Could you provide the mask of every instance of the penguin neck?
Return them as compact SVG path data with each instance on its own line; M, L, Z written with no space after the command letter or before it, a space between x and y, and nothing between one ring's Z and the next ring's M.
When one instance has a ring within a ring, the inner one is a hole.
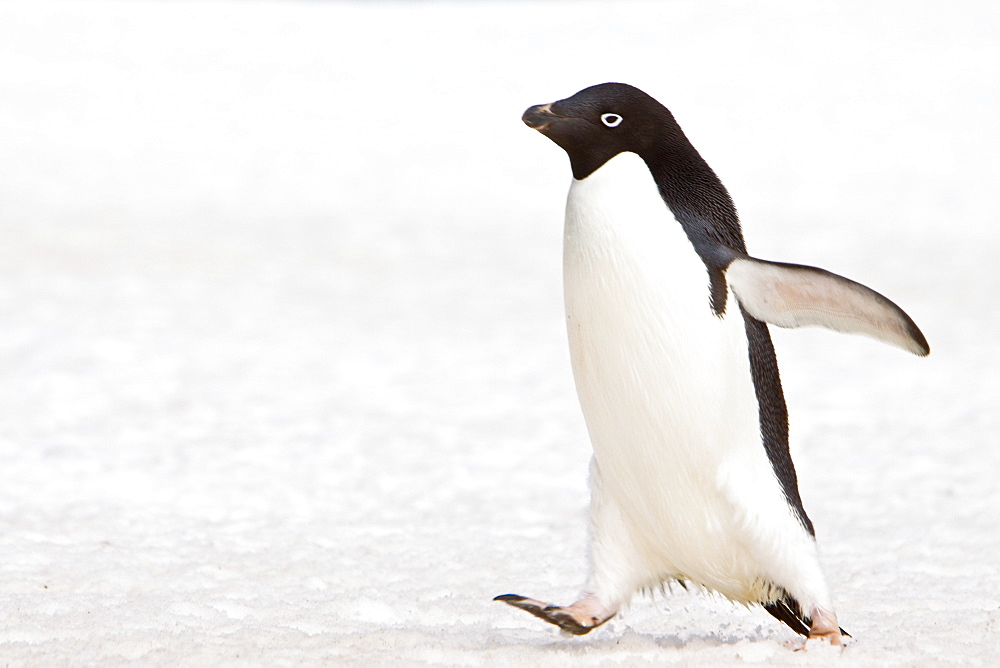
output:
M636 153L624 151L585 179L573 181L567 201L564 241L564 269L568 312L578 317L592 309L595 295L603 295L605 307L619 313L620 319L634 322L661 321L670 314L685 313L673 327L682 329L687 316L706 317L704 266L670 211L665 207L646 164Z
M711 304L713 310L718 316L725 313L728 292L723 272L734 256L747 253L736 208L728 192L716 174L683 134L679 133L645 149L641 154L653 177L661 197L682 227L687 237L707 268L710 280Z
M674 215L684 228L695 247L703 257L710 250L705 247L720 244L740 253L747 253L736 208L728 192L716 174L688 140L682 135L644 150L641 155L649 168L658 187L661 196Z

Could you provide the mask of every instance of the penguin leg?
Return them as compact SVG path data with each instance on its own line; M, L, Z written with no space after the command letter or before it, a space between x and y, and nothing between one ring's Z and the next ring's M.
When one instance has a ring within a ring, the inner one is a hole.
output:
M591 466L591 498L590 573L587 586L579 600L568 606L558 606L514 594L501 595L494 599L521 609L572 634L583 635L603 624L616 615L622 605L637 588L631 556L636 552L617 504L606 494L597 461L593 458Z
M651 575L638 556L641 552L636 545L632 533L635 528L627 521L618 501L606 483L599 463L595 456L591 462L591 525L589 547L589 575L582 601L592 598L613 615L630 600L631 596L651 580Z
M603 624L613 617L617 611L605 608L595 596L591 594L586 595L578 601L569 606L556 606L514 594L498 596L493 600L501 601L518 608L524 610L537 617L575 635L583 635Z

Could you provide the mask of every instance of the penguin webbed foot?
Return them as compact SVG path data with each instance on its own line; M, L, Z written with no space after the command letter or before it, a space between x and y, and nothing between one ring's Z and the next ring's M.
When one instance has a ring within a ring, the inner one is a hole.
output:
M614 616L615 612L608 612L591 597L586 597L569 606L558 606L514 594L506 594L494 598L493 600L504 602L512 606L523 610L574 635L584 635L606 622Z
M849 637L839 633L829 633L827 634L811 634L803 639L787 643L786 646L795 652L808 652L811 650L821 652L830 652L835 655L841 653L846 649L846 645L842 638Z
M843 647L843 637L850 637L851 636L839 627L836 615L834 613L818 609L813 612L810 622L809 634L807 640L823 640L827 642L832 646Z
M805 650L808 640L824 640L834 646L843 646L843 637L852 637L843 628L839 627L835 613L817 609L813 610L812 616L804 616L797 601L787 596L764 606L766 611L797 633L805 638L801 645L796 646L796 651Z

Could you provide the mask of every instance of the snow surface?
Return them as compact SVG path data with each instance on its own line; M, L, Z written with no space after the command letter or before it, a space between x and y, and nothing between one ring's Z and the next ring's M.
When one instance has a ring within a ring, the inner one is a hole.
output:
M3 2L0 10L0 660L9 665L543 664L995 665L1000 659L1000 382L997 256L1000 251L1000 5L993 2L690 2L649 3L473 2ZM821 647L792 652L792 633L766 615L692 592L645 599L589 637L573 638L490 598L509 591L569 603L584 579L589 446L572 387L561 314L561 219L570 174L564 153L519 122L522 110L608 79L634 83L666 103L730 189L742 214L751 252L763 258L820 265L881 290L913 315L932 345L926 361L864 339L815 330L774 331L792 418L793 451L842 623L855 637L843 655Z

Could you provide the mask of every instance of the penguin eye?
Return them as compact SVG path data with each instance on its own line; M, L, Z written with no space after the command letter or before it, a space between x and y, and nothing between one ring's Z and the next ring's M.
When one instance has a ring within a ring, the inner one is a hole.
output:
M623 121L623 117L617 114L611 113L606 113L601 115L601 121L608 127L616 127Z

